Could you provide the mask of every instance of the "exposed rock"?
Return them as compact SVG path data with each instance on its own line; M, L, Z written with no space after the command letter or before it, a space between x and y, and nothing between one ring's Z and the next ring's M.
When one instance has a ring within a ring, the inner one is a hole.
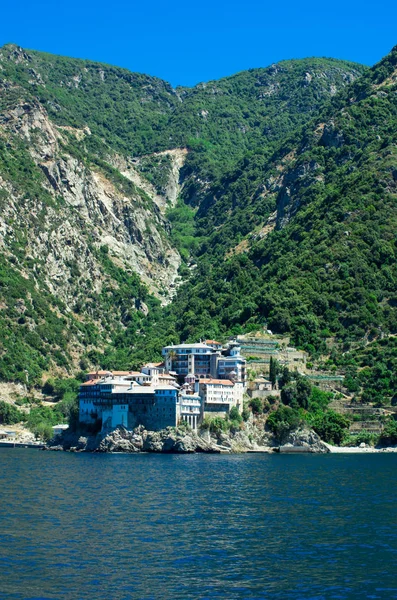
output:
M130 431L121 426L107 433L88 436L82 436L77 433L66 432L49 443L48 448L53 449L61 449L76 452L99 452L104 453L121 452L130 453L141 452L164 453L212 453L229 452L233 453L256 452L271 452L278 449L279 445L273 434L265 429L265 423L246 422L243 430L239 429L228 432L210 433L207 429L199 432L189 431L184 427L174 428L170 427L160 431L147 431L142 425ZM302 427L290 433L283 441L283 446L301 447L312 453L328 453L329 449L314 431L306 427Z
M135 271L156 295L165 303L170 300L175 290L180 262L179 254L169 243L169 224L161 214L156 202L157 197L154 192L151 203L151 190L146 190L146 198L137 187L135 192L129 190L127 195L101 171L68 154L63 147L65 127L57 127L52 124L44 108L35 100L17 102L0 115L0 132L11 139L15 136L25 141L34 161L42 170L45 176L43 187L54 199L53 206L46 203L19 197L19 192L9 183L0 179L0 190L7 194L8 200L0 216L1 243L5 243L7 233L12 243L13 228L8 224L17 222L27 233L27 253L37 265L45 261L46 269L42 271L40 281L46 285L53 294L68 305L76 302L76 286L85 297L84 282L88 283L91 290L100 294L105 280L102 269L90 246L93 239L98 248L106 244L119 267ZM80 140L91 132L86 127L83 131L77 130L76 137ZM75 281L78 273L85 276L79 282ZM37 227L44 217L46 226ZM73 276L70 266L74 265ZM183 158L175 158L176 163Z
M284 441L284 446L304 447L307 448L308 452L323 453L328 453L329 449L322 441L320 437L312 430L305 427L303 427L291 432L290 432Z
M184 427L174 428L170 427L160 431L147 431L142 425L130 431L120 426L109 432L88 436L79 435L78 433L66 432L49 443L49 448L54 448L77 452L123 452L127 453L142 452L165 453L214 453L227 452L238 453L250 451L268 451L275 446L275 441L269 432L265 432L262 426L258 427L252 423L245 423L246 430L232 430L228 433L220 432L219 434L211 433L207 430L196 432L188 430Z
M327 147L333 147L338 148L342 146L344 142L344 137L342 132L336 129L333 122L331 122L325 126L323 132L322 136L319 143Z

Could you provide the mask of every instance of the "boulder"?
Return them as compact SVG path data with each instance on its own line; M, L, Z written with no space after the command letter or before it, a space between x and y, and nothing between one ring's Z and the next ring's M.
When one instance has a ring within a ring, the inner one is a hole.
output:
M284 441L284 445L288 445L298 447L307 447L308 452L323 453L328 453L329 449L322 441L320 437L312 430L306 427L302 427L290 432Z

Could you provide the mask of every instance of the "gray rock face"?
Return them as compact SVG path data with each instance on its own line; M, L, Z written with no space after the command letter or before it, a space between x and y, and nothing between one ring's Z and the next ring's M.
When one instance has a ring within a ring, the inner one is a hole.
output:
M135 185L124 191L105 171L85 163L68 153L63 145L67 143L67 134L72 135L81 141L90 134L88 128L82 130L54 125L43 107L36 100L18 101L0 115L0 135L9 140L22 139L27 146L33 160L45 176L42 182L43 190L53 198L54 206L25 199L8 183L0 179L0 191L8 196L7 207L0 216L0 230L13 233L9 223L19 222L27 234L26 246L29 256L37 262L45 261L46 269L42 274L46 285L54 295L69 305L75 302L76 290L84 286L84 279L91 281L95 292L100 293L106 282L102 272L102 267L91 247L92 242L96 248L106 245L118 266L136 272L155 294L159 294L162 301L164 289L174 294L181 257L169 242L169 224L162 214L154 197L145 189L145 194ZM37 217L40 213L44 224L37 231ZM84 275L77 284L76 279L77 272ZM71 264L76 265L71 273Z
M338 148L342 146L344 142L343 132L337 130L335 127L333 122L329 122L324 128L323 134L320 140L321 144L327 147L333 147Z
M164 453L218 453L270 452L278 450L278 445L272 434L264 429L263 423L258 425L248 421L245 425L245 429L215 434L205 430L199 432L187 431L184 427L176 428L170 428L160 431L147 431L142 425L130 431L121 426L109 432L92 436L81 436L76 433L67 433L63 436L61 446L58 438L49 449L61 449L76 452L93 452L110 453L117 452L132 453L141 452ZM308 428L301 428L290 433L284 441L284 446L307 448L307 452L325 453L330 451L316 433Z
M306 428L300 428L296 430L291 432L290 432L284 443L285 446L305 447L309 452L322 453L328 453L329 451L328 447L322 442L320 438L313 430Z
M81 436L77 433L65 433L60 442L58 437L56 443L49 443L48 449L55 450L64 450L76 452L119 452L132 453L137 452L182 453L207 452L218 453L222 450L218 444L218 440L209 436L205 439L195 432L187 431L183 428L178 429L170 428L156 432L150 432L139 426L132 431L119 427L105 434L99 434L95 436Z

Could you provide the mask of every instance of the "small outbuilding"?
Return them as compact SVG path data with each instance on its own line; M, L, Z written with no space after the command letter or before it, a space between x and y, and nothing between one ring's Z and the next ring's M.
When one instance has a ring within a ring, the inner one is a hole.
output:
M69 428L69 425L67 424L59 424L52 427L52 428L54 436L62 434L63 432Z

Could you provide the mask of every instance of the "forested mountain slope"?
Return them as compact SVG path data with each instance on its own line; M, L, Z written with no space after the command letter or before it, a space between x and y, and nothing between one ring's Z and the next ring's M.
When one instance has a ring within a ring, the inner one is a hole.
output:
M256 147L261 156L269 156L287 135L313 117L333 96L366 70L362 66L328 59L289 60L265 69L257 69L190 89L175 89L159 79L106 65L23 50L13 44L0 48L0 332L0 379L37 383L45 373L71 373L90 364L124 366L156 356L161 345L187 333L175 326L176 315L159 307L172 299L178 286L179 250L183 250L186 261L189 244L182 248L175 231L192 232L198 241L189 207L186 223L180 221L180 208L172 209L179 196L194 205L208 198L208 190L235 168L235 164ZM182 310L184 291L175 312ZM199 332L192 322L191 336ZM188 272L186 264L181 272L185 278ZM220 323L222 332L230 325Z
M139 156L169 149L189 146L190 152L182 176L186 181L182 195L191 202L199 201L202 193L213 179L249 151L266 146L281 140L298 126L304 123L327 101L366 70L364 66L344 61L317 58L285 61L266 68L248 70L220 80L197 85L193 88L173 88L167 83L157 78L94 62L68 58L32 51L25 51L9 44L0 51L3 78L17 83L37 98L55 124L80 128L89 127L92 135L86 142L87 149L102 156L104 151L103 143L113 150L129 156Z
M177 328L183 336L203 334L218 336L227 331L238 332L264 323L275 332L291 332L296 344L315 354L327 351L335 342L343 342L346 349L352 343L397 333L396 261L397 189L397 46L386 58L332 100L316 119L291 136L269 157L258 154L246 158L239 169L223 178L209 192L196 216L197 232L206 240L198 251L198 267L190 283L182 288L172 309L177 318Z

